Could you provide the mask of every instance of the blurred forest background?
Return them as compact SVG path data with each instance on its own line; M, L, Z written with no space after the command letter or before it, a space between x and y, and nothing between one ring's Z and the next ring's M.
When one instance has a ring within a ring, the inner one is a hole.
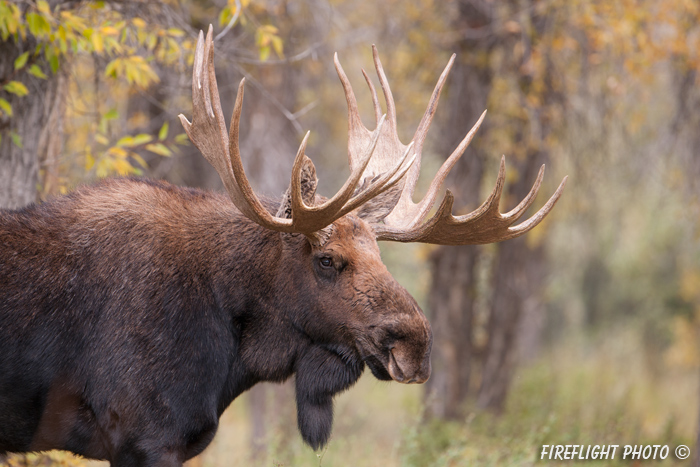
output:
M542 162L548 163L539 207L567 173L570 180L554 212L529 235L495 245L454 247L382 244L383 257L393 274L419 301L434 327L433 376L423 387L381 383L367 373L355 387L337 399L333 439L320 454L303 445L296 429L293 386L261 385L235 401L224 415L215 441L190 466L249 465L398 466L535 465L543 444L648 444L689 445L697 455L700 388L700 197L700 3L693 0L383 0L164 0L0 0L0 206L15 208L53 196L100 177L135 174L164 179L182 185L221 189L219 177L184 136L177 115L191 116L191 70L193 46L198 31L214 23L217 73L225 115L230 115L239 80L248 78L240 141L246 169L258 191L279 197L288 184L293 156L306 129L312 130L308 152L319 172L321 194L334 193L346 178L347 109L331 59L335 50L355 88L366 124L373 119L371 100L360 71L363 66L374 79L370 44L377 45L397 103L400 137L408 143L427 104L432 88L452 53L458 54L424 152L422 183L426 184L486 108L489 112L478 135L448 179L460 213L475 209L492 189L501 154L506 154L508 177L501 210L511 209L528 191ZM9 456L9 465L101 465L56 452L47 455ZM670 456L659 465L688 465ZM629 465L605 460L591 465Z

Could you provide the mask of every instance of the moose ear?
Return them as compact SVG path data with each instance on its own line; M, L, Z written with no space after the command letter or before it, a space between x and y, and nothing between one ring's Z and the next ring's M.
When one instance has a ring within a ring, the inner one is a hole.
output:
M304 203L308 206L313 205L318 181L315 167L311 159L304 155L303 158L301 173L301 193ZM292 218L291 207L291 184L284 194L279 208L276 214L277 217L284 218Z

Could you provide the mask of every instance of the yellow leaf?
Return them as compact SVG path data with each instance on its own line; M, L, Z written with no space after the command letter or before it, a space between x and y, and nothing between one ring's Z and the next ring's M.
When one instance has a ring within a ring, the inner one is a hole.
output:
M14 68L15 70L19 70L23 68L26 65L29 54L29 52L25 52L18 57L17 58L14 62Z
M91 37L91 41L93 45L94 49L97 53L102 53L104 50L104 44L103 37L99 32L95 31L94 30Z
M97 142L103 145L108 145L109 143L109 141L104 135L98 134L95 137L96 142Z
M11 104L6 100L2 98L0 98L0 109L4 112L9 116L11 117L13 114L13 110Z
M131 156L134 160L138 162L142 167L147 168L148 166L146 162L140 155L136 153L132 153Z
M116 144L116 145L121 147L124 146L129 147L134 145L133 142L133 138L130 136L125 136L121 138L120 138Z
M87 153L85 157L85 170L88 171L92 169L95 164L95 160L93 156L89 153Z
M134 168L126 159L118 159L113 162L113 169L120 175L127 175L133 172Z
M147 143L148 143L152 140L152 136L148 134L139 134L135 136L134 135L133 141L134 145L141 145Z
M169 128L169 124L166 120L159 131L158 135L158 139L162 141L162 140L166 139L168 134Z
M28 94L28 90L24 84L18 81L11 81L4 85L3 89L8 92L16 95L20 97L24 96Z
M48 2L44 0L39 0L37 3L37 7L39 11L45 15L46 15L50 16L51 12L50 13L50 8Z
M273 50L274 48L275 52L280 58L284 58L283 49L283 43L282 39L278 36L273 36L271 39Z
M120 32L117 29L111 26L103 26L100 30L103 35L107 35L112 36L112 35L116 35Z
M260 60L262 61L266 61L269 57L270 53L270 49L271 50L269 46L265 46L260 48Z
M124 159L128 156L128 152L124 149L120 147L114 146L116 147L111 147L108 152L110 154L115 156L115 157Z
M163 156L168 157L172 155L172 152L166 146L161 143L157 143L153 144L149 144L145 146L145 150L146 149L156 154Z

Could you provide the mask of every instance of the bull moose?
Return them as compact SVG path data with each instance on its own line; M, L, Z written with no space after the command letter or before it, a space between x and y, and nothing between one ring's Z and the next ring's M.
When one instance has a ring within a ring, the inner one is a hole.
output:
M375 47L374 62L388 110L383 117L375 89L366 74L378 125L372 132L362 124L351 85L335 55L335 64L349 108L349 179L330 200L316 194L315 168L305 153L308 132L293 163L291 184L279 202L261 199L254 193L244 173L238 144L244 80L240 83L229 131L225 127L215 76L211 26L205 40L201 32L196 46L192 86L193 121L180 117L188 136L218 172L229 196L143 179L110 179L22 209L0 211L0 453L63 449L90 458L108 460L115 466L177 466L201 452L214 437L220 415L236 397L260 381L282 382L295 374L298 428L305 442L315 449L328 443L333 417L333 396L355 384L367 365L377 379L422 384L430 375L431 327L414 298L394 280L381 260L377 240L447 245L482 244L516 237L532 229L552 210L567 180L532 218L513 226L535 199L543 176L543 166L529 195L506 215L498 210L506 172L502 159L495 189L484 204L469 215L452 216L453 195L448 191L435 213L430 213L443 181L483 121L484 114L441 167L421 202L414 204L412 197L420 169L421 150L454 56L441 75L411 143L403 146L397 135L394 100Z

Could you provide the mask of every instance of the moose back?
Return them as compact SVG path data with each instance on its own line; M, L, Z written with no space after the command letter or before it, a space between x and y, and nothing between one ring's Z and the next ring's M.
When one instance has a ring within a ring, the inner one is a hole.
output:
M316 194L316 171L305 153L306 137L295 159L290 186L280 201L261 200L252 190L243 170L237 141L244 85L241 81L229 133L222 114L214 72L211 26L206 41L200 32L193 73L193 121L180 117L190 138L219 173L229 196L173 186L163 182L135 179L109 179L40 204L13 211L0 211L0 453L63 449L91 458L108 460L115 466L177 466L202 451L214 437L220 415L236 397L260 381L282 382L295 374L298 426L304 441L317 450L329 440L333 415L333 396L354 384L367 366L377 379L411 383L424 383L430 375L431 327L413 297L391 277L380 257L377 240L455 245L495 242L518 236L536 226L553 207L565 183L531 219L514 226L535 198L543 173L539 175L531 193L514 209L505 215L497 210L504 179L503 161L493 193L478 210L463 216L452 216L452 195L448 191L436 212L430 215L444 178L472 139L481 119L440 169L422 202L411 201L419 170L421 149L453 59L442 74L412 142L405 147L397 137L394 101L375 49L374 62L388 107L384 117L372 82L368 79L378 125L372 132L361 124L353 91L336 57L336 67L345 91L350 118L349 157L351 177L330 200Z

